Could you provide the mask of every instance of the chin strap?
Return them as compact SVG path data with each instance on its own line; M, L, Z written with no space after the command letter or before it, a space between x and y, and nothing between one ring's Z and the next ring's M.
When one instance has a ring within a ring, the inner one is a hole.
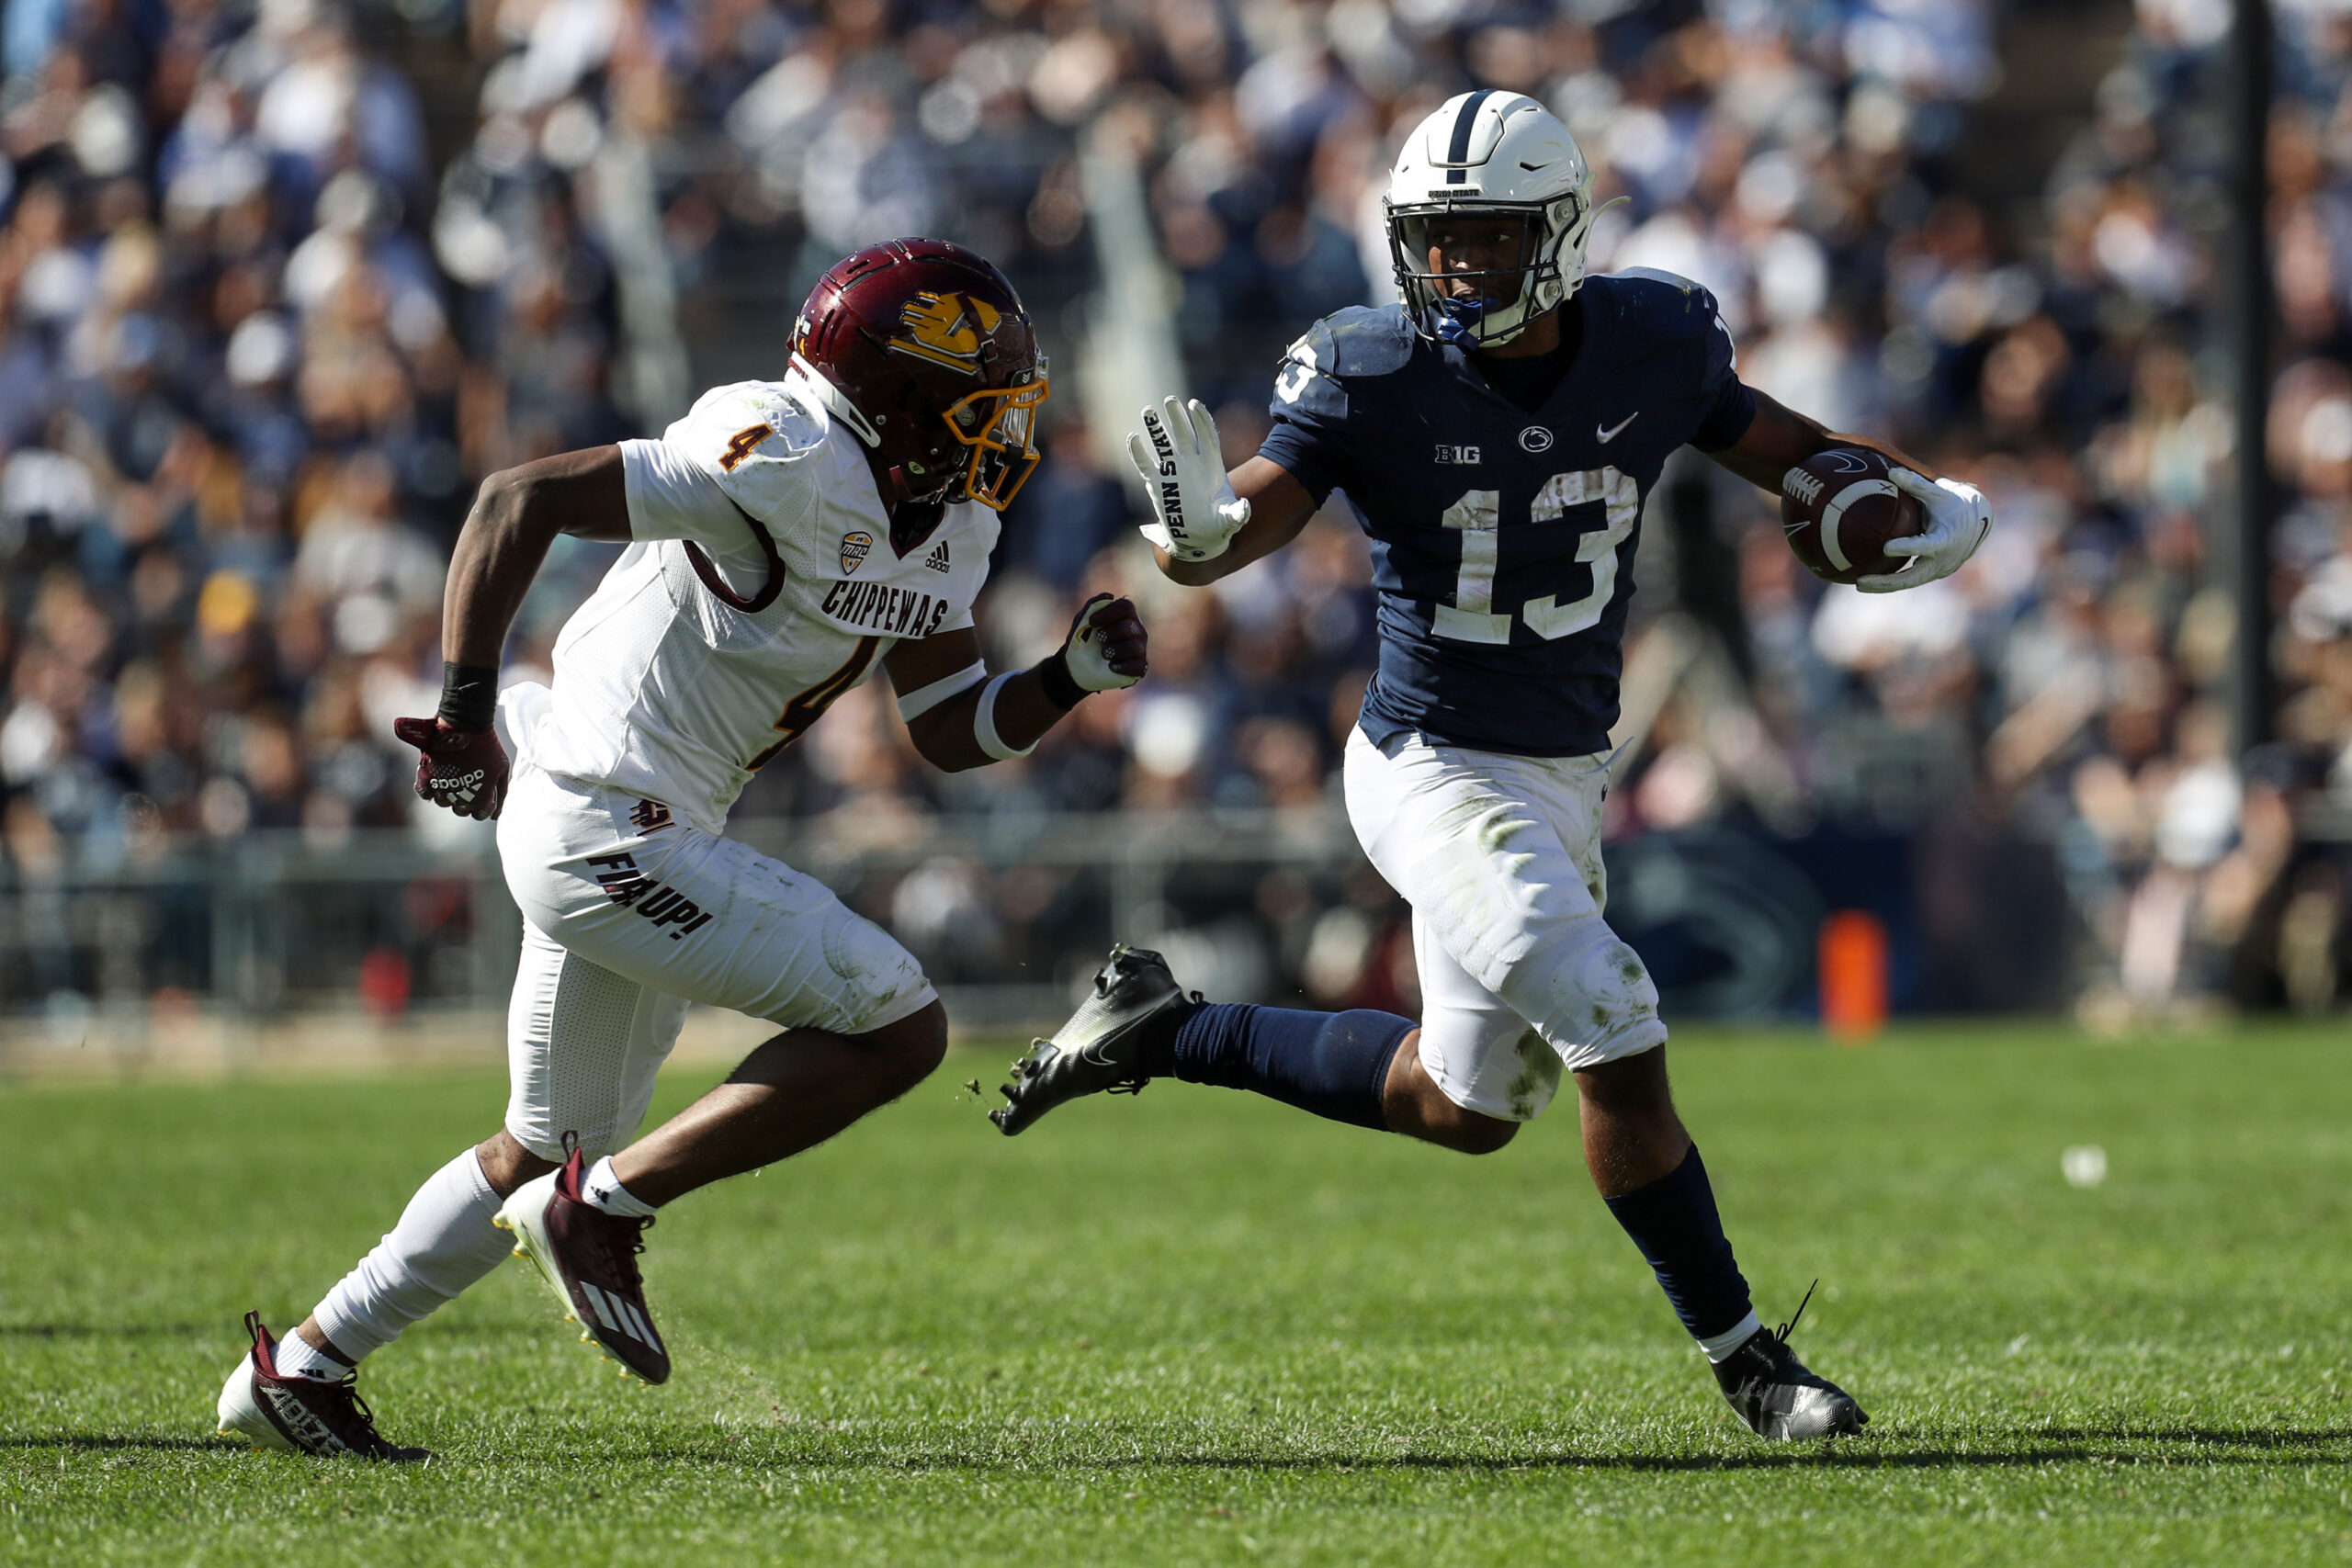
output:
M1435 334L1441 342L1472 351L1479 346L1477 329L1486 314L1484 301L1444 299L1435 301L1431 307Z
M955 482L952 478L925 491L916 491L904 465L894 465L885 476L888 502L893 506L903 503L922 505L944 504Z

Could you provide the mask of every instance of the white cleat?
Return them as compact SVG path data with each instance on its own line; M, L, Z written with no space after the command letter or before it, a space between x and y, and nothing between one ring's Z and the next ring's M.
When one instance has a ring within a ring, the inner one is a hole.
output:
M327 1458L346 1454L392 1462L413 1462L430 1459L429 1450L390 1444L376 1431L371 1412L355 1392L356 1376L330 1382L305 1377L280 1377L275 1369L275 1342L255 1313L248 1313L246 1322L254 1344L228 1377L216 1405L219 1434L243 1436L258 1447Z

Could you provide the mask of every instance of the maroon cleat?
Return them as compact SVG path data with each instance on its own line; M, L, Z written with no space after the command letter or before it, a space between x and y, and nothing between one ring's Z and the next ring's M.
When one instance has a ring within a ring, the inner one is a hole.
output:
M562 1167L519 1188L508 1200L493 1222L515 1236L514 1254L533 1263L564 1303L567 1318L582 1325L582 1341L595 1343L628 1373L650 1384L661 1384L670 1376L671 1359L645 1302L637 1256L644 1247L643 1233L653 1221L610 1214L579 1196L585 1161L575 1148Z
M217 1405L220 1432L242 1434L259 1446L296 1451L322 1458L346 1454L391 1462L415 1462L431 1459L428 1450L391 1445L377 1433L370 1410L355 1391L356 1374L332 1382L300 1376L282 1377L276 1371L275 1342L256 1312L249 1312L244 1321L254 1346L227 1381Z

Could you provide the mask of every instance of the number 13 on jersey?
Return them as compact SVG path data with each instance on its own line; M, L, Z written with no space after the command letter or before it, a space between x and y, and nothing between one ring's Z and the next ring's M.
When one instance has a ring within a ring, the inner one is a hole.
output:
M1574 559L1591 568L1591 586L1587 593L1563 605L1555 593L1528 598L1514 609L1496 607L1494 599L1504 539L1499 524L1499 491L1489 490L1468 491L1441 515L1443 527L1462 532L1462 555L1453 604L1436 605L1433 630L1439 636L1467 643L1509 644L1515 616L1544 640L1555 640L1597 626L1615 590L1618 549L1632 533L1639 515L1640 497L1635 479L1613 468L1555 474L1544 485L1530 506L1531 525L1557 520L1573 508L1598 501L1604 506L1603 527L1577 536Z

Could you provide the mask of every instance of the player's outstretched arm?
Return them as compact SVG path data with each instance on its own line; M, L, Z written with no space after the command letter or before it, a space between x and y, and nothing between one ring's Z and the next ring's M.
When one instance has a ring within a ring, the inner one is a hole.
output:
M926 760L944 771L956 772L1029 753L1046 732L1093 693L1135 685L1148 671L1148 635L1132 602L1099 592L1081 605L1060 649L1029 670L989 676L977 634L970 626L897 644L884 659L914 745Z
M1158 548L1155 557L1164 576L1187 586L1204 586L1278 550L1295 539L1317 510L1311 493L1281 466L1263 457L1253 457L1228 476L1234 494L1250 506L1250 520L1235 534L1223 553L1210 559L1183 560Z
M1290 542L1317 510L1311 496L1283 468L1259 457L1227 473L1215 417L1197 398L1184 404L1171 395L1159 407L1142 410L1140 428L1129 435L1128 449L1153 518L1139 530L1154 547L1160 570L1172 581L1197 587L1226 576Z
M1977 487L1939 475L1935 469L1889 444L1857 434L1835 433L1762 392L1750 389L1756 412L1747 432L1730 446L1707 454L1716 462L1763 489L1777 493L1788 469L1832 447L1857 447L1877 452L1890 463L1892 482L1923 504L1928 527L1919 536L1889 541L1885 553L1915 558L1905 571L1864 578L1856 584L1865 592L1891 592L1948 576L1966 561L1989 531L1992 520L1989 503Z
M1768 394L1750 389L1756 412L1747 431L1730 446L1705 454L1716 462L1768 491L1777 494L1785 472L1820 452L1838 447L1855 447L1877 452L1894 466L1908 468L1932 480L1941 476L1934 468L1886 443L1858 434L1833 433L1815 420L1790 409Z
M510 766L493 729L499 664L511 624L553 540L560 534L622 543L631 538L620 447L606 446L543 458L493 474L482 483L454 548L446 583L443 630L445 687L437 716L396 719L395 735L421 751L415 787L419 796L476 820L496 818L503 805Z

